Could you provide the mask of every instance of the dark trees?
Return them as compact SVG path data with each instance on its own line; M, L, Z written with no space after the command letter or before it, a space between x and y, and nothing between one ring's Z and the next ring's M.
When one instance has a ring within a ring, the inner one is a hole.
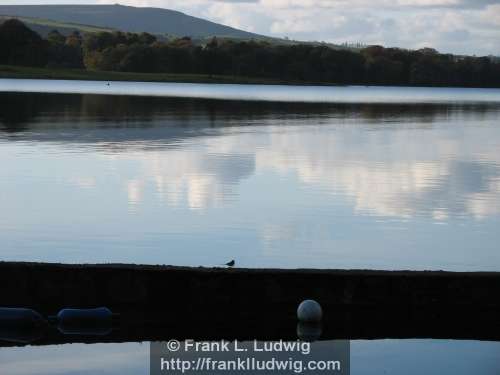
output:
M72 68L85 68L89 70L185 74L224 75L274 79L291 82L309 82L343 84L480 87L500 87L500 62L486 57L469 57L441 54L429 47L415 51L377 46L371 46L358 51L335 49L325 45L299 44L283 45L260 41L239 41L214 38L204 45L197 45L188 37L171 40L160 40L153 35L145 33L102 32L80 35L77 31L65 37L55 30L44 40L17 20L9 20L0 25L0 64L42 66Z
M39 35L27 27L20 21L16 19L10 19L0 25L0 64L7 64L25 66L45 66L47 62L47 41L43 40Z
M50 32L47 38L48 44L48 67L67 68L83 68L83 60L81 47L82 39L78 32L73 33L67 37L61 34L56 30Z

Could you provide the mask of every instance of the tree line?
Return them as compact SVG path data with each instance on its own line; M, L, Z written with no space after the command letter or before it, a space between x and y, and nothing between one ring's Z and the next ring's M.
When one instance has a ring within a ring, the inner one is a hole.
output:
M76 31L66 36L54 30L44 39L15 18L0 25L0 64L57 68L70 68L106 71L243 76L255 78L266 78L284 81L344 84L478 87L500 87L500 63L487 57L465 57L439 53L433 49L410 50L370 46L357 51L308 44L282 45L259 41L212 40L204 45L195 44L189 37L166 41L147 33L101 32L82 35Z

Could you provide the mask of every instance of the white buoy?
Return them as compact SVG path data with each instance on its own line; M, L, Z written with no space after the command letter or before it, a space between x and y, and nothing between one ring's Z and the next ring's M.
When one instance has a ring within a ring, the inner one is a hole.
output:
M317 323L321 321L323 314L322 309L319 303L313 300L304 300L299 306L297 310L297 316L299 321L307 323Z

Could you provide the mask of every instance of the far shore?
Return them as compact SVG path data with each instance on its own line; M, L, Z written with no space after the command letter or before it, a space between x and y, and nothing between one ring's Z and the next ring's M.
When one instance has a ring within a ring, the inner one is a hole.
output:
M348 85L314 81L303 81L283 80L268 78L259 78L239 76L221 75L185 74L151 73L120 72L110 71L95 71L78 69L43 68L5 65L0 65L0 79L23 79L66 80L124 82L147 82L170 83L201 83L224 84L272 85L309 86L339 87ZM412 86L404 85L391 85L390 87L418 87L488 89L498 90L497 88L489 87L469 87L438 85L416 85ZM389 87L384 85L379 85L368 84L355 86L374 87Z
M199 83L242 84L290 85L339 86L334 84L328 83L297 81L288 81L264 78L255 78L238 76L218 75L184 74L148 73L117 72L105 71L92 71L77 69L59 69L30 67L10 66L0 65L0 79L43 79L66 80L110 81L117 81L158 82Z

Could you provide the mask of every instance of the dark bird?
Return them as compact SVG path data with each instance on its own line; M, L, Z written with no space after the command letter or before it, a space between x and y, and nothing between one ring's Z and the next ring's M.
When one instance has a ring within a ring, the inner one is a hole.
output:
M229 267L233 267L235 264L235 260L231 260L231 261L225 264L225 265Z

